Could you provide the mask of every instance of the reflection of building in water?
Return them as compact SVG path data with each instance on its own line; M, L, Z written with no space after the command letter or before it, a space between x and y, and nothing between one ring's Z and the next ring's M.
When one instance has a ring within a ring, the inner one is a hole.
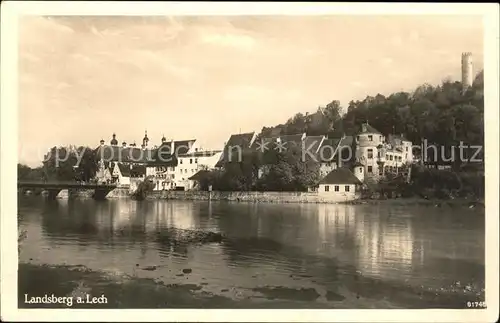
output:
M171 202L167 204L165 215L166 213L166 222L168 227L175 227L179 229L194 229L196 226L196 222L194 218L194 209L193 211L194 203L173 203Z
M322 240L327 240L327 238L335 234L353 231L355 223L354 211L352 206L342 205L322 204L318 204L318 220L319 228L318 232Z
M418 258L418 255L414 255L414 238L412 230L411 221L407 219L394 218L387 220L386 215L367 215L361 216L359 221L356 224L357 240L359 251L359 268L365 275L387 276L392 277L400 275L405 275L411 267L414 256Z

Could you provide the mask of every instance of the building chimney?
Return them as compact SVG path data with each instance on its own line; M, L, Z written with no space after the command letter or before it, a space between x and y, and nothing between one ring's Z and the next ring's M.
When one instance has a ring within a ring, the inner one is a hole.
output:
M362 125L362 132L366 132L367 130L367 125L368 124L364 123Z

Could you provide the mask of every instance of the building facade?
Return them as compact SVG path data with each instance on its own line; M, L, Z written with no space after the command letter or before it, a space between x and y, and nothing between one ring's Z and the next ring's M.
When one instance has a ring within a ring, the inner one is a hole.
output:
M389 173L399 174L405 165L410 165L413 161L412 142L408 140L402 135L390 135L387 137L367 123L362 123L361 130L356 136L355 160L364 166L365 179L370 179L377 180Z
M360 197L360 188L362 183L348 168L342 167L332 171L320 181L317 191L318 195L332 201L351 201Z

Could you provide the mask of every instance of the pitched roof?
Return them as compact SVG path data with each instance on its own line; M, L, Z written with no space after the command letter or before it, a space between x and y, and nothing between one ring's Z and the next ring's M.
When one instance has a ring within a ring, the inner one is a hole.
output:
M130 171L131 176L138 177L147 175L146 174L146 167L143 165L133 165L131 170Z
M166 157L164 151L157 149L145 149L134 147L129 147L109 146L103 145L105 146L99 146L95 151L97 160L112 161L122 163L154 164L153 165L159 164L167 166L176 166L177 160ZM158 157L163 156L162 159Z
M252 140L254 136L254 132L249 132L251 133L235 134L231 135L222 152L221 156L219 160L214 167L221 167L225 162L232 161L236 161L237 159L234 154L237 154L239 150L243 151L249 149L252 143ZM231 155L231 158L228 156Z
M339 168L332 171L324 178L320 181L320 184L362 184L361 182L349 169L345 168Z
M96 156L98 160L103 159L106 161L126 162L141 163L146 163L152 159L153 151L152 149L143 149L135 147L130 147L110 146L104 145L99 147L95 150L96 152Z
M409 141L403 134L389 134L387 137L387 141L392 144L395 145L399 143L397 142L406 141L410 142Z
M131 171L130 167L120 163L117 164L117 165L119 168L121 175L125 177L130 177Z
M289 146L293 145L297 147L302 147L302 139L304 136L303 132L299 134L289 135L283 135L279 137L282 143L286 143L285 146L287 147L291 147Z
M212 151L198 151L190 153L180 155L177 157L211 157L217 154L223 152L220 150L214 150Z
M354 141L354 137L352 136L346 136L342 138L340 143L340 147L352 147L353 141Z
M363 134L363 133L370 134L368 133L375 134L382 134L379 131L367 123L363 123L361 126L361 131L358 133Z
M209 174L210 174L210 171L206 170L201 170L199 171L187 179L191 180L195 180L198 181L205 177Z
M338 150L339 143L340 143L342 139L340 138L328 138L323 141L319 150L320 156L319 156L322 161L332 161L334 157Z
M321 145L323 140L324 140L324 136L307 136L304 138L304 142L305 148L306 149L313 153L317 152Z

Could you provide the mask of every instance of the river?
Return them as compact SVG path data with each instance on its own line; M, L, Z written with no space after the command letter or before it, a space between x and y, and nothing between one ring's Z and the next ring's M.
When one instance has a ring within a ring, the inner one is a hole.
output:
M87 290L105 293L115 307L197 307L380 308L464 308L466 301L484 300L485 252L484 213L463 208L416 206L331 205L321 204L269 204L151 200L139 201L124 199L102 201L86 200L48 200L41 197L20 197L18 215L19 228L27 232L20 255L19 293L39 293L56 290L54 286L71 283L89 286ZM220 232L227 238L223 242L200 243L183 238L185 230ZM165 289L166 301L158 302L157 298L126 294L123 283L115 283L126 280L149 288L141 290L144 295L154 294L160 286ZM69 274L69 268L85 268L86 276ZM121 291L106 289L106 285L121 286ZM162 238L167 231L168 239Z

